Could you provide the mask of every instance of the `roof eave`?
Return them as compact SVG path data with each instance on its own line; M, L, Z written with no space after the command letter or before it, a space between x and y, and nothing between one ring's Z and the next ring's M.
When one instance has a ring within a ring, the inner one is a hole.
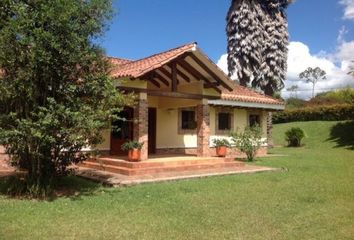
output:
M208 103L209 105L224 106L238 107L253 108L258 108L270 110L280 111L285 109L285 105L281 104L260 103L252 102L245 102L239 101L225 100L220 99L216 100L209 100Z

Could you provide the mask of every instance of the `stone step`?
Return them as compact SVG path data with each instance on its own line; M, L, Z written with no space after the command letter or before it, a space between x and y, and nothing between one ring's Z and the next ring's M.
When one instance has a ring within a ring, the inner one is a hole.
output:
M99 170L131 176L138 175L144 175L160 173L167 172L178 172L185 171L202 170L222 169L228 168L241 167L245 166L246 163L233 161L234 162L224 162L202 163L190 165L178 165L172 166L174 165L161 166L138 168L133 168L118 166L104 164L100 164L96 162L89 162L85 162L80 164L79 166Z
M120 167L131 168L143 168L166 167L187 166L205 164L223 163L227 163L234 162L234 159L230 158L215 158L195 159L191 160L186 159L182 159L162 161L153 161L131 162L123 160L122 160L110 158L101 158L97 159L89 159L84 162L86 162L95 163Z

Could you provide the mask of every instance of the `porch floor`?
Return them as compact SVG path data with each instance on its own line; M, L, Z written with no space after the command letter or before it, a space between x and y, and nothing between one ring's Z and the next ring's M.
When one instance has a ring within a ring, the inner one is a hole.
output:
M232 158L206 157L197 157L193 155L173 155L159 154L157 155L150 155L148 160L139 162L130 162L126 161L125 157L115 156L107 156L96 159L90 159L79 165L76 170L77 175L110 185L116 186L127 185L131 185L149 182L154 182L175 180L213 176L226 175L242 173L249 173L265 171L272 171L276 169L251 165L246 165L245 162L236 161Z
M180 180L195 179L207 177L232 175L239 174L244 174L257 173L271 171L279 171L280 169L258 166L250 165L246 165L242 167L223 168L217 169L195 170L176 172L167 172L151 174L133 176L129 176L121 174L114 173L88 168L80 167L76 169L76 174L81 177L102 183L114 187L129 186L147 183L162 182L175 181Z

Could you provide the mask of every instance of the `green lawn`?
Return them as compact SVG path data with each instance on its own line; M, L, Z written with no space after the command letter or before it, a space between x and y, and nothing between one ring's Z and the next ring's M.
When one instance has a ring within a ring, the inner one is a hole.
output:
M82 194L76 197L58 199L51 201L13 200L0 195L0 239L297 239L354 239L354 123L341 124L337 122L306 122L275 125L274 136L276 144L284 144L283 136L285 130L292 126L298 126L304 129L306 133L305 146L297 149L280 147L273 149L271 153L282 154L287 156L261 159L255 164L284 168L284 171L210 178L195 180L143 185L120 189L107 188L79 179L70 179L78 185L83 185Z

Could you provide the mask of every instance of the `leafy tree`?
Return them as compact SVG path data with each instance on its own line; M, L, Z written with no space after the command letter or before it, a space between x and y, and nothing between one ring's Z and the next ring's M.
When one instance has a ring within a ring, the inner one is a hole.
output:
M312 98L314 98L315 94L315 86L319 80L327 79L326 78L326 72L320 68L318 67L314 68L308 67L307 69L299 74L299 78L301 79L305 79L307 83L312 83Z
M25 183L25 190L34 196L41 196L46 194L53 181L59 176L67 173L67 167L73 163L79 162L88 156L80 150L85 146L98 144L101 140L100 130L106 128L112 113L118 110L125 102L121 94L116 90L108 74L110 66L101 48L95 44L95 39L102 35L112 15L111 0L74 0L70 1L56 0L31 0L23 1L3 0L0 4L0 67L1 71L0 80L0 144L6 145L6 151L11 157L13 164L28 171Z
M297 92L299 88L297 85L293 85L285 90L290 91L290 92L291 97L293 93L295 96L296 99L297 97Z
M290 4L291 0L233 0L227 16L227 26L226 30L228 38L228 68L230 76L236 74L241 85L251 85L255 88L259 88L264 91L267 95L271 96L277 91L283 88L287 67L288 26L287 24L286 7Z

